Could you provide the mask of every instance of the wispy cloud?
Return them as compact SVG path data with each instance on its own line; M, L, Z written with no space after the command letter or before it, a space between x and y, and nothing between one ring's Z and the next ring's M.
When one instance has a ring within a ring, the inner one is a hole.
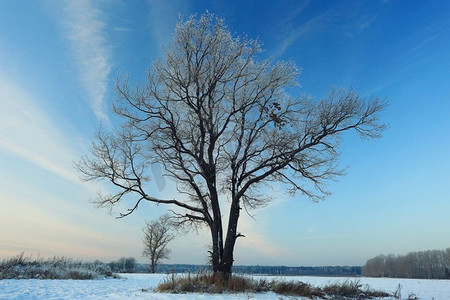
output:
M281 32L278 47L272 55L276 58L284 54L285 51L296 43L302 38L305 38L312 34L316 34L325 30L330 30L351 36L355 34L359 34L371 26L377 20L377 15L371 11L369 11L361 5L353 4L351 10L348 9L348 3L339 3L333 4L325 10L321 9L319 14L313 15L309 15L304 12L315 3L306 0L298 9L279 21L277 33Z
M275 243L271 238L264 234L262 228L268 226L265 220L251 220L244 216L240 218L239 225L239 231L246 236L242 240L238 240L239 247L242 247L243 252L242 256L251 261L260 259L264 258L265 259L277 257L278 258L286 257L287 253L285 247L280 247L280 245Z
M157 49L161 49L161 47L167 45L171 41L175 26L178 19L178 14L188 10L188 5L187 1L179 0L172 1L158 0L148 0L148 4L149 8L148 17L149 22L153 39ZM183 17L189 17L184 15Z
M439 38L442 37L441 33L436 33L432 27L426 29L416 38L417 42L400 53L395 57L391 58L393 62L392 65L392 70L380 80L375 82L374 86L366 94L373 95L378 94L379 92L396 84L402 80L409 78L415 74L414 69L428 64L435 58L429 54L428 50L433 43L438 43ZM426 39L422 37L426 35Z
M299 25L295 26L291 24L294 17L295 16L291 16L283 21L282 30L284 33L277 49L274 51L273 56L276 58L280 56L290 47L302 37L306 36L308 34L318 30L324 26L324 20L328 17L328 12L325 12ZM304 9L296 11L297 14L301 14Z
M122 223L110 224L110 217L97 214L87 200L99 189L99 185L82 183L79 179L79 175L72 165L72 161L78 158L80 147L77 137L71 132L56 124L47 111L40 105L42 101L19 83L9 78L0 71L0 164L2 172L0 174L0 228L9 228L0 234L0 257L10 256L23 251L45 255L62 255L94 257L117 257L123 253L130 253L130 249L139 246L139 239L131 245L116 245L117 237L112 237L116 234L132 237L135 229L129 229ZM81 246L75 249L65 245L71 245L82 240Z
M121 27L114 27L114 30L120 32L132 32L132 29L131 28Z
M70 195L59 195L50 189L37 189L30 182L16 183L0 190L0 211L2 211L2 218L0 218L0 228L10 228L0 235L0 258L15 255L21 252L46 256L63 255L79 258L113 258L118 257L124 253L133 253L134 249L140 246L140 239L131 237L135 231L135 227L113 222L108 218L91 211L85 204L74 201L67 201ZM119 235L129 237L129 245L117 245ZM80 247L72 247L76 242ZM4 179L0 174L3 185ZM77 194L75 198L83 195ZM60 197L64 196L64 201Z
M80 182L72 167L71 162L74 158L70 150L70 147L65 145L63 136L49 120L48 118L28 93L12 82L0 74L0 119L2 123L0 127L0 147L9 152L26 159L28 161L64 178L73 182Z
M63 24L66 29L66 36L70 42L71 48L74 54L79 70L82 83L90 99L92 108L97 117L102 120L107 121L108 117L104 109L104 100L108 85L111 68L110 55L105 36L105 22L102 18L101 11L92 5L91 1L85 0L61 2L65 4Z

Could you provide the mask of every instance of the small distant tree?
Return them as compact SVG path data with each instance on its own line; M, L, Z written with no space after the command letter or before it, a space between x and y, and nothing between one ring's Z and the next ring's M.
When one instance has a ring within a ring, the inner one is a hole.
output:
M136 267L137 262L135 258L133 257L129 257L125 259L124 270L125 268L126 272L130 272L130 273L134 272L135 267Z
M173 240L175 236L172 232L172 228L169 217L168 215L164 215L158 219L150 222L146 222L146 226L142 229L144 233L144 241L143 239L144 246L143 255L149 258L151 263L150 268L151 273L155 273L157 265L164 259L168 259L171 252L171 250L167 248L168 243Z
M112 272L119 272L121 270L119 265L118 261L112 261L108 264Z
M135 258L131 257L123 257L119 259L120 260L109 262L109 266L113 272L126 272L133 273L137 262Z

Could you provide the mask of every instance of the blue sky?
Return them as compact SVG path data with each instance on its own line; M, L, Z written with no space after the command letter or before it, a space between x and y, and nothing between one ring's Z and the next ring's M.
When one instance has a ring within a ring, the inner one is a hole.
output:
M233 33L261 39L265 51L261 56L295 61L302 70L299 80L301 87L297 92L322 97L333 87L353 87L367 97L377 96L388 99L389 105L381 119L390 125L383 138L375 141L362 141L354 134L346 134L342 144L341 166L348 167L346 176L327 186L333 194L325 201L316 204L301 196L289 198L278 186L274 186L275 199L268 207L254 211L254 219L244 215L239 226L246 238L237 240L235 264L286 265L360 265L377 254L397 253L450 247L450 157L450 2L446 1L206 1L46 1L4 0L0 5L0 258L18 254L62 255L108 261L124 256L133 256L141 260L142 242L141 226L165 212L164 207L148 204L127 218L118 220L113 217L127 207L126 203L109 214L106 209L98 209L88 201L100 190L107 190L109 185L81 183L73 165L87 150L95 130L100 126L112 127L118 124L111 110L117 73L128 74L132 81L144 81L147 67L162 55L162 47L170 42L179 13L185 16L208 11L224 18ZM209 239L205 231L180 237L172 243L172 263L205 263ZM174 188L173 182L167 182L161 194L172 195Z

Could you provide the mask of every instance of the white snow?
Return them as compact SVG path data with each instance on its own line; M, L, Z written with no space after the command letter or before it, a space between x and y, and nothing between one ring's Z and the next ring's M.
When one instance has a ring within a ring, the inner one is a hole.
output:
M0 298L5 300L14 299L125 299L208 299L212 298L217 299L291 299L290 297L277 295L273 293L249 294L221 294L217 295L203 294L180 294L176 295L153 292L153 289L167 276L160 274L122 274L123 279L85 280L40 280L36 279L20 280L0 280ZM359 278L361 284L369 284L371 288L392 292L396 291L399 284L401 285L401 299L407 299L410 293L414 293L419 299L433 300L441 300L450 299L450 280L426 280L404 279L370 278ZM284 281L300 280L318 286L348 280L355 280L355 278L306 277L275 277Z

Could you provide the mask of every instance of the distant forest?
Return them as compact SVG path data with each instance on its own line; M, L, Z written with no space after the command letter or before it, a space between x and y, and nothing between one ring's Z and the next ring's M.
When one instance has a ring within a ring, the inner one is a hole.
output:
M431 250L416 252L412 252L405 255L396 255L392 254L388 255L380 255L370 259L366 263L362 268L362 275L372 277L412 278L421 279L450 279L450 248L443 250Z
M345 277L361 276L362 271L360 266L330 266L312 267L266 266L249 266L237 265L233 267L233 272L243 274L266 275L302 276L347 276ZM150 264L137 263L136 259L132 257L123 257L116 261L113 261L107 264L112 272L139 273L146 273L150 271ZM195 273L201 270L212 270L211 266L206 265L184 264L158 264L156 271L158 273ZM104 264L101 262L97 261L96 264Z
M334 266L312 267L299 267L277 266L249 266L237 265L233 267L233 272L243 274L267 275L310 276L361 276L361 266ZM172 272L179 273L196 272L201 269L210 270L210 266L179 264L162 264L158 266L158 273L168 273Z

